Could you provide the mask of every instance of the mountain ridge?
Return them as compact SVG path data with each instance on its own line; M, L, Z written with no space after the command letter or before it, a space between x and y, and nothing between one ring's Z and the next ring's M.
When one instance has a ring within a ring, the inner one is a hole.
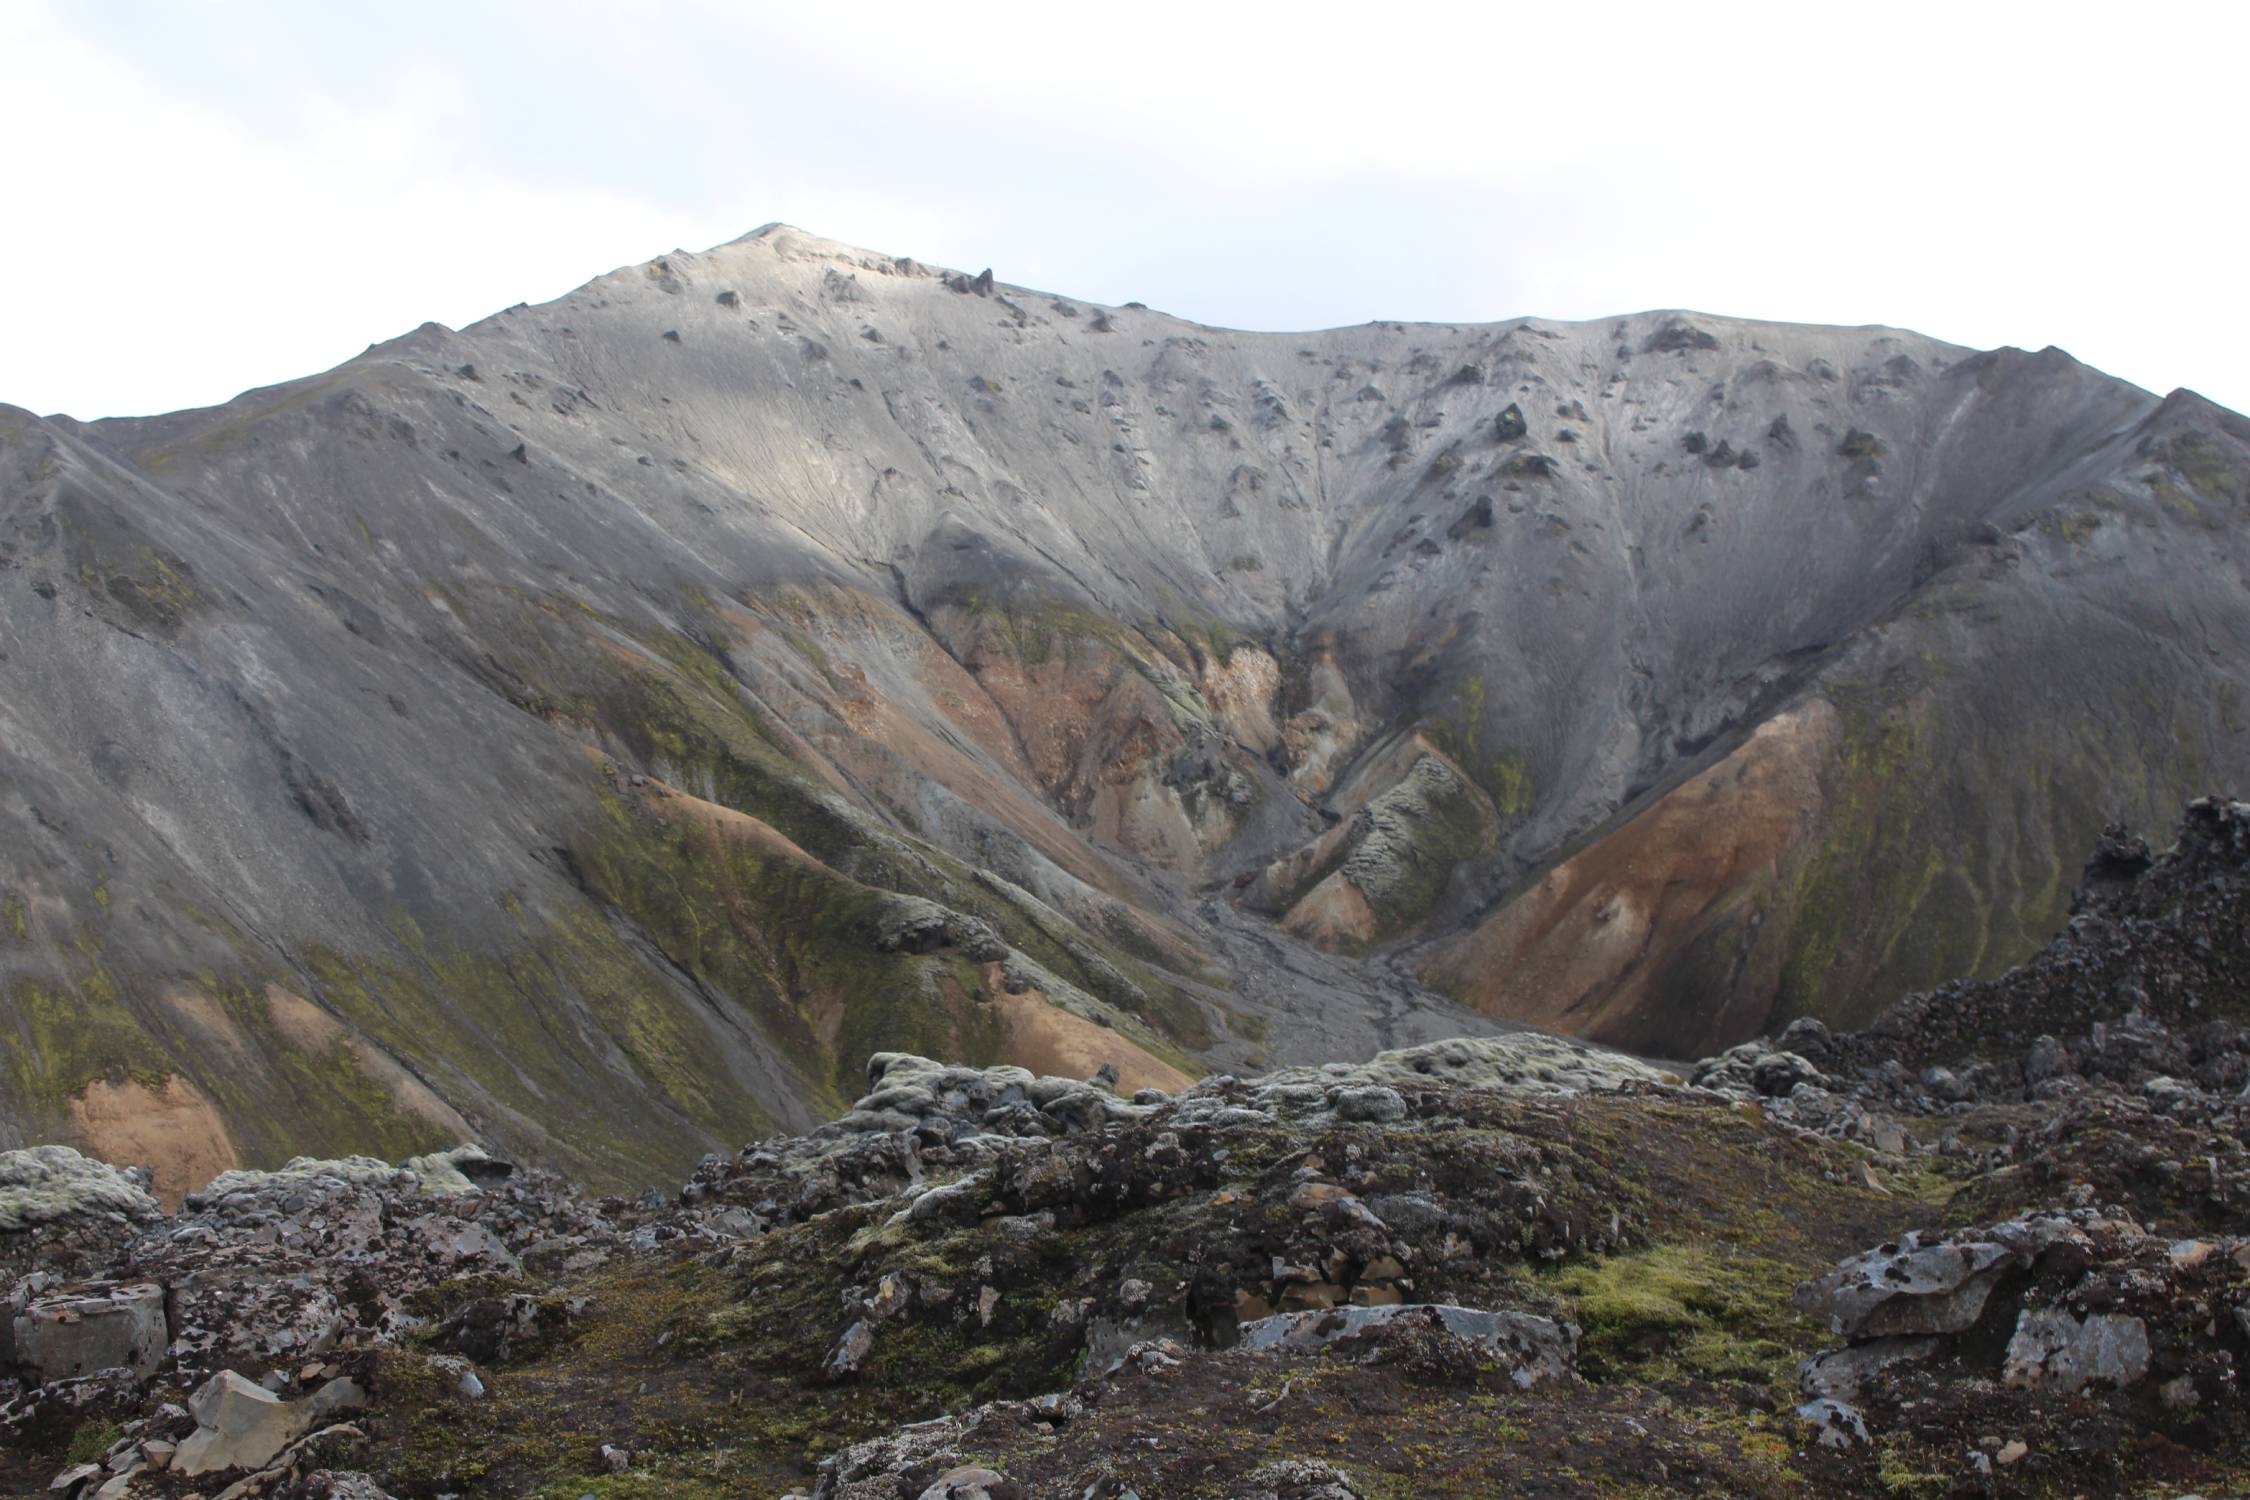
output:
M430 1101L597 1182L841 1107L867 1051L906 1048L993 1063L1092 1027L1137 1067L1327 1061L1529 1018L1657 1055L1694 1056L1801 1013L1860 1020L1905 990L2023 958L2056 922L2074 852L2117 813L2144 825L2250 760L2237 708L2250 641L2239 511L2250 504L2250 430L2189 393L2159 399L2053 351L1972 353L1901 331L1760 324L1668 311L1581 323L1371 325L1312 333L1224 333L1130 306L1104 308L769 227L707 252L666 255L454 331L427 324L332 370L194 412L91 422L0 414L0 598L16 714L0 710L3 799L10 1129L65 1130L89 1082L194 1091L234 1152L433 1145ZM353 1105L306 1133L310 1078L335 1074ZM340 1031L310 1056L285 1033L299 999ZM100 1021L67 1042L47 1016Z

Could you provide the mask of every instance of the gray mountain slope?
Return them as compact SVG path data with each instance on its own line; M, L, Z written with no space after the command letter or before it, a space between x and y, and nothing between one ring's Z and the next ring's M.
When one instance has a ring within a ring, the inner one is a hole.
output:
M675 254L455 333L431 324L330 372L203 411L91 424L0 410L0 975L9 996L5 1118L21 1137L132 1135L215 1160L309 1149L413 1150L466 1128L614 1181L840 1106L872 1051L895 1047L1165 1082L1206 1067L1321 1060L1524 1018L1668 1056L1696 1055L1793 1013L1858 1018L1911 986L2021 959L2059 920L2075 854L2110 815L2154 827L2183 795L2244 769L2250 425L2183 392L2162 401L2050 351L1974 353L1896 330L1804 328L1663 312L1602 321L1237 334L939 271L774 226L702 255Z

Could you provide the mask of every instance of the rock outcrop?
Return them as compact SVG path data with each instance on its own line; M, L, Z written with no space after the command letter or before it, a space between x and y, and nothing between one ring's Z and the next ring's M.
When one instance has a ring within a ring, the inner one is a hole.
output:
M87 1158L68 1146L50 1145L0 1154L0 1233L16 1233L40 1226L99 1217L128 1220L153 1218L160 1205L149 1193L146 1168L122 1168Z
M2034 1392L2110 1395L2130 1411L2187 1410L2240 1402L2239 1368L2250 1355L2250 1304L2239 1289L2250 1260L2250 1240L2168 1240L2126 1219L2080 1211L2033 1216L1954 1235L1915 1235L1857 1256L1799 1289L1797 1304L1851 1342L1805 1361L1799 1375L1825 1421L1867 1433L1863 1407L1888 1427L1905 1409L1964 1400L1963 1382L1980 1379Z

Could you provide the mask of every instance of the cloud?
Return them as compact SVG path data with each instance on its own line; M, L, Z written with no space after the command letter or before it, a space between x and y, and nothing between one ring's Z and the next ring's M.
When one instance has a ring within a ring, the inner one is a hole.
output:
M92 417L221 401L243 389L324 368L426 320L467 321L520 299L557 294L597 273L679 244L714 241L725 227L598 186L531 187L488 176L426 170L427 95L410 88L376 110L320 109L315 127L285 137L256 135L215 111L149 91L129 69L30 11L0 11L0 54L9 57L14 84L0 94L0 134L18 144L9 187L27 231L0 237L0 284L9 288L9 337L0 346L0 400Z
M2132 380L2250 405L2250 302L2232 291L2243 231L2229 62L2250 38L2250 12L2218 7L2084 25L2068 8L1897 4L1875 11L1791 5L1552 7L1140 4L1125 12L991 0L966 13L866 0L847 8L396 1L377 14L259 0L0 11L0 44L28 85L0 96L0 129L32 142L16 186L31 229L0 242L0 266L29 312L0 354L0 398L97 412L180 405L323 366L428 317L458 323L675 247L713 243L779 217L831 236L1099 300L1138 299L1206 322L1287 329L1390 318L1592 317L1662 305L1807 322L1892 322L1965 343L2055 344Z

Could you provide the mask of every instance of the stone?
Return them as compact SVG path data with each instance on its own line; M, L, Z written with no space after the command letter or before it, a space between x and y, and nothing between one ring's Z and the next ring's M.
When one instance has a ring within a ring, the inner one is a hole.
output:
M422 1248L424 1255L443 1265L450 1276L487 1275L513 1277L522 1275L522 1265L488 1226L474 1220L458 1220L430 1214L410 1221L406 1227L408 1236Z
M1265 1463L1247 1477L1235 1500L1361 1500L1361 1493L1342 1470L1320 1460L1287 1459Z
M46 1145L0 1152L0 1232L19 1232L40 1225L113 1213L135 1220L153 1219L161 1212L158 1202L149 1192L150 1176L145 1169L120 1169L60 1145Z
M1842 1449L1866 1443L1869 1439L1869 1433L1863 1416L1857 1408L1843 1401L1822 1396L1797 1407L1797 1416L1814 1423L1819 1429L1816 1440L1823 1446Z
M189 1408L198 1426L179 1446L171 1467L190 1476L232 1469L262 1469L310 1427L313 1414L308 1403L289 1403L230 1369L212 1376L190 1396Z
M1844 1261L1835 1272L1800 1285L1791 1301L1799 1311L1826 1322L1832 1331L1850 1338L1955 1333L1975 1325L1995 1283L2019 1256L2005 1244L1982 1241L1959 1241L1913 1232L1892 1243Z
M2024 1054L2022 1068L2025 1084L2032 1087L2049 1079L2069 1074L2073 1068L2068 1052L2060 1041L2051 1035L2041 1035L2034 1039Z
M1336 1095L1335 1106L1338 1115L1347 1120L1366 1122L1385 1123L1404 1119L1408 1112L1404 1098L1394 1089L1379 1084L1340 1089Z
M320 1425L340 1413L364 1408L367 1403L366 1392L355 1382L345 1376L329 1380L301 1404L306 1408L308 1427Z
M1883 1337L1814 1355L1799 1364L1800 1385L1810 1396L1855 1400L1874 1378L1893 1365L1927 1358L1937 1350L1934 1337Z
M1757 1060L1752 1069L1752 1084L1758 1094L1768 1097L1785 1097L1802 1084L1826 1088L1830 1081L1803 1056L1784 1050L1777 1050Z
M2003 1366L2003 1377L2008 1385L2050 1388L2073 1394L2097 1382L2121 1389L2147 1376L2152 1352L2145 1322L2137 1317L2113 1314L2094 1314L2081 1318L2060 1307L2024 1310L2009 1343Z
M152 1283L96 1283L35 1299L13 1317L15 1357L45 1382L72 1378L109 1368L126 1368L143 1380L158 1371L171 1338L161 1287Z
M1778 1050L1806 1056L1816 1052L1826 1052L1833 1034L1827 1024L1815 1017L1805 1016L1791 1021L1779 1034L1776 1040Z
M234 1169L218 1175L200 1191L186 1196L185 1205L191 1212L223 1205L236 1198L250 1201L235 1206L239 1209L256 1204L284 1208L292 1199L300 1198L306 1206L321 1198L340 1195L356 1186L382 1187L399 1185L409 1180L398 1167L374 1157L354 1156L335 1159L298 1157L273 1170Z
M1574 1373L1578 1336L1576 1326L1541 1316L1509 1310L1483 1310L1447 1304L1423 1303L1382 1306L1348 1306L1319 1311L1280 1314L1240 1326L1238 1346L1247 1351L1317 1352L1389 1327L1425 1327L1439 1330L1496 1358L1521 1388Z
M1379 1084L1395 1091L1438 1084L1556 1094L1611 1089L1634 1083L1658 1084L1671 1075L1628 1055L1571 1039L1527 1031L1491 1036L1454 1038L1383 1052L1360 1064L1285 1068L1257 1080L1253 1100L1263 1106L1316 1104L1333 1090Z
M1015 1484L996 1471L976 1465L965 1465L949 1470L920 1492L918 1500L1019 1500L1025 1493L1020 1485Z
M1310 1181L1299 1184L1293 1191L1288 1206L1299 1211L1316 1211L1330 1204L1349 1199L1353 1196L1348 1190L1332 1182Z
M305 1500L392 1500L391 1496L369 1475L354 1471L317 1470L305 1476L295 1490Z
M822 1376L831 1381L843 1379L856 1374L872 1348L873 1327L867 1319L854 1320L838 1340L822 1365Z
M1803 1085L1826 1089L1832 1083L1808 1058L1755 1038L1696 1064L1689 1079L1694 1085L1727 1093L1767 1098L1784 1098Z
M414 1174L423 1193L440 1196L461 1196L497 1186L511 1178L517 1172L514 1164L493 1156L477 1145L468 1143L447 1151L415 1157L400 1163L400 1169Z
M144 1466L136 1462L115 1473L93 1491L94 1500L123 1500L130 1490L133 1482L144 1470Z
M243 1263L225 1261L192 1270L173 1282L171 1301L177 1325L173 1357L190 1370L208 1370L223 1364L298 1364L332 1351L347 1320L344 1306L301 1263L262 1261Z

